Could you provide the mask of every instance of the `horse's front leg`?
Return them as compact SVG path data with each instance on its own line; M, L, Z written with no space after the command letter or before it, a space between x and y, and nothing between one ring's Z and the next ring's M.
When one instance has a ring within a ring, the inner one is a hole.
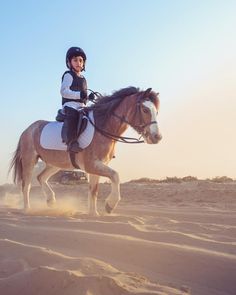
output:
M97 209L97 204L98 186L99 176L97 175L90 174L89 177L89 185L88 200L89 214L93 216L97 216L99 215Z
M105 202L105 208L108 213L111 213L115 208L120 200L120 185L119 176L117 172L104 164L102 161L95 161L89 168L87 171L88 173L95 174L101 176L108 177L111 181L111 191Z
M111 213L116 207L121 198L120 195L120 185L119 174L115 171L111 169L111 174L110 178L111 182L111 191L105 202L105 208L108 213Z

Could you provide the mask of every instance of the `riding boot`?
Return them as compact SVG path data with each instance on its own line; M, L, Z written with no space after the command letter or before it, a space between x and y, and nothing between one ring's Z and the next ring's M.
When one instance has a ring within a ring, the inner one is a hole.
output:
M65 116L64 125L64 132L66 136L65 141L68 147L67 149L68 151L76 153L82 150L80 147L78 142L77 141L77 133L78 115L78 111L74 109L69 107L66 107L64 108L66 117Z
M83 116L84 116L83 110L79 110L78 112L78 116L77 129L77 137L79 137L81 133L82 129Z

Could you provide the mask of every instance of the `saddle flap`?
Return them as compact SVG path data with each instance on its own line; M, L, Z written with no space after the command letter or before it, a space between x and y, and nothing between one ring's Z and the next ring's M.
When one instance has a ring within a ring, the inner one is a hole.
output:
M62 128L63 123L54 121L55 122L50 122L46 124L42 131L40 138L40 144L44 149L59 150L65 151L67 150L67 146L62 140L61 134ZM83 124L83 128L81 131L80 136L78 140L79 144L83 149L89 146L93 138L95 130L94 131L94 126L89 122L87 118L86 118ZM91 121L94 123L93 111L90 111L88 115Z

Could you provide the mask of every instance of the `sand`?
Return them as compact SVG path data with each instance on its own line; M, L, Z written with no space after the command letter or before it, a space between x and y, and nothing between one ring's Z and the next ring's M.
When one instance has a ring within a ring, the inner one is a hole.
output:
M31 196L32 209L26 213L22 210L22 199L19 193L11 188L1 190L0 199L0 294L7 295L22 294L93 295L164 294L168 295L177 294L216 295L236 294L236 183L217 184L204 181L196 181L191 183L171 184L123 184L121 188L122 200L113 214L106 215L103 208L105 198L109 190L109 185L103 184L100 189L99 209L101 216L93 217L87 216L86 201L87 184L78 187L55 185L58 201L57 206L49 210L38 187L33 188Z

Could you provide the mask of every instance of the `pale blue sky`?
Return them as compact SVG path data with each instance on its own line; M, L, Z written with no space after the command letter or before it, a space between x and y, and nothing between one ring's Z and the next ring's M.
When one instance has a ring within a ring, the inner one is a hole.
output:
M163 142L156 146L117 146L117 157L111 165L120 172L122 181L143 176L158 178L168 176L182 176L191 174L200 177L211 177L219 175L235 176L235 156L236 142L234 135L236 131L234 114L236 110L235 96L236 60L236 1L224 0L202 0L198 1L188 0L128 0L116 1L112 0L60 1L1 1L0 22L1 45L0 50L1 67L0 76L3 131L1 135L0 172L0 183L7 182L6 170L13 151L14 151L20 135L29 124L39 119L53 120L61 102L59 90L61 76L65 69L65 52L71 46L80 46L86 51L88 58L86 76L90 88L105 93L131 85L143 88L151 87L160 93L161 102L160 127L163 134ZM133 168L137 160L141 169Z

